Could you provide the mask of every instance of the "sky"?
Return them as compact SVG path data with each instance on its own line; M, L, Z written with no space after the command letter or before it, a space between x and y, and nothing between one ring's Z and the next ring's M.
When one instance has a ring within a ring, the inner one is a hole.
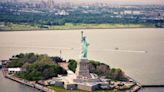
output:
M53 0L56 2L64 2L79 3L85 3L100 2L106 3L117 4L160 4L164 5L164 0ZM32 2L42 1L40 0L16 0L19 1L34 1ZM47 0L43 0L45 1Z

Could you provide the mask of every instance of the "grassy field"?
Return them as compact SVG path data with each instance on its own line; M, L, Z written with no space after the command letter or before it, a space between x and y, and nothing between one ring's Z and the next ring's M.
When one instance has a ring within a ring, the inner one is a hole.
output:
M61 87L53 86L47 86L50 88L56 91L57 92L87 92L89 91L77 90L67 90ZM123 92L125 91L113 90L100 90L98 91L95 92Z
M41 25L38 25L34 24L36 25L28 24L16 24L11 23L3 25L1 23L0 28L0 30L3 31L16 31L31 30L45 30L43 29L48 30L64 30L68 29L66 30L73 29L106 29L121 28L143 28L148 27L148 26L140 24L75 24L67 23L64 25L55 25L57 26L53 25L55 26L43 25L45 26Z
M140 28L144 27L144 25L138 24L73 24L67 23L67 24L60 26L50 26L49 29L107 29L110 28L108 29L113 28Z
M9 23L11 24L4 25L0 25L0 30L9 31L14 31L17 30L15 31L19 30L17 31L24 30L36 30L40 28L38 27L33 25L27 24L17 24Z

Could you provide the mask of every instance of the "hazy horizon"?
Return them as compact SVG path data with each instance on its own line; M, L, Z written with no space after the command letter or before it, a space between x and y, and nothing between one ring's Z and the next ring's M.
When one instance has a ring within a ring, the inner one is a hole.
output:
M145 4L157 4L164 5L164 0L100 0L102 1L98 0L61 0L63 1L56 0L52 0L58 3L63 3L67 2L76 4L85 3L101 3L116 4L138 4L136 5L140 4L142 5ZM45 1L49 1L47 0L17 0L15 1L21 2L32 2ZM9 1L13 1L15 0L7 0ZM1 0L4 1L8 1L6 0Z

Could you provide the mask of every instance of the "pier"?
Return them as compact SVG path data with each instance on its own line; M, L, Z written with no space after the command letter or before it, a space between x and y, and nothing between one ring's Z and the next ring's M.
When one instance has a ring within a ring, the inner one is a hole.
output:
M164 85L142 85L143 88L147 88L154 87L164 87Z
M129 76L127 74L126 77L134 83L136 84L134 85L128 90L125 92L138 92L142 87L142 85L138 82Z

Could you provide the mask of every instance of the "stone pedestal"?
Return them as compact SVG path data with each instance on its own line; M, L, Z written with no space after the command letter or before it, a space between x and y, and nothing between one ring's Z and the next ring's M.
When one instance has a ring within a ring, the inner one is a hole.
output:
M82 79L88 79L92 78L89 71L88 64L88 59L80 59L77 63L76 73L78 80L79 78Z
M89 59L80 59L77 63L77 64L76 72L77 78L73 80L76 82L81 82L79 83L84 82L97 82L100 80L98 79L93 79L91 75L90 75L88 63L89 63L88 60Z

